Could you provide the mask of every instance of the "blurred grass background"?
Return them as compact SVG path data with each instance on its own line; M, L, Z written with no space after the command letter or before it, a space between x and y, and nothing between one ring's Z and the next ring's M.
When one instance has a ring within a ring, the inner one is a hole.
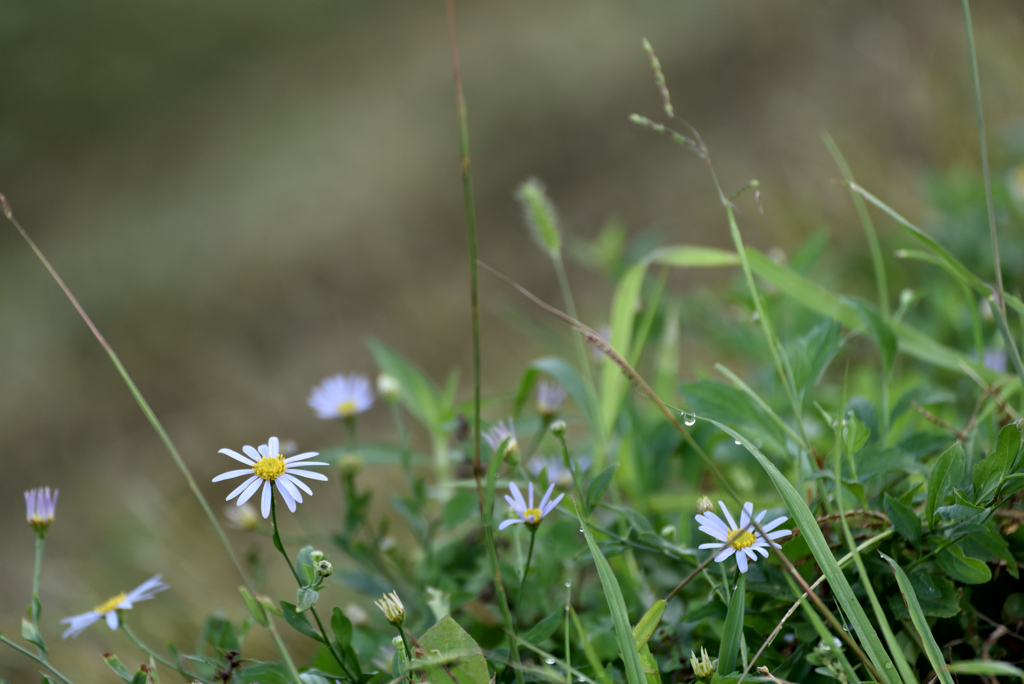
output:
M264 442L271 433L316 450L342 441L340 425L318 422L304 404L310 387L328 373L374 370L363 340L372 334L440 377L459 367L468 397L470 356L464 237L454 109L443 6L440 2L256 1L73 4L0 0L0 189L121 356L202 483L232 465L216 449ZM639 39L649 37L663 63L678 113L701 131L728 189L760 179L765 215L748 205L739 219L749 243L790 250L816 229L827 227L844 256L833 263L839 276L871 293L859 224L818 133L831 131L862 184L909 216L928 216L922 180L928 172L980 168L960 3L904 2L540 2L512 3L459 2L458 18L471 132L482 258L552 302L558 300L555 278L524 232L512 191L529 175L546 181L570 240L592 238L609 216L622 219L632 236L654 225L666 241L728 246L723 216L700 162L626 120L633 111L659 118L660 104ZM61 488L57 522L49 534L43 586L43 628L57 666L81 681L109 679L98 653L115 649L128 664L138 660L127 639L97 624L72 644L60 644L57 622L161 571L173 590L128 615L155 646L174 638L185 650L210 607L239 611L236 578L180 477L103 353L12 228L0 230L0 433L3 437L0 518L0 632L14 636L29 595L33 537L22 521L22 490L46 484ZM983 93L996 172L1011 165L1024 111L1024 6L1017 0L991 0L974 7ZM484 391L509 391L524 361L548 350L516 326L521 301L484 277ZM584 320L603 324L610 285L596 273L569 266ZM328 532L340 514L338 489L326 483L302 509L310 526ZM18 682L36 676L30 662L0 650L0 675ZM386 437L387 411L376 409L361 422L362 435ZM698 340L688 339L683 374L710 358ZM692 289L729 274L676 275L673 286ZM232 532L238 551L271 544ZM216 511L229 487L204 485ZM287 598L291 584L274 565L278 594ZM268 647L260 633L249 656Z

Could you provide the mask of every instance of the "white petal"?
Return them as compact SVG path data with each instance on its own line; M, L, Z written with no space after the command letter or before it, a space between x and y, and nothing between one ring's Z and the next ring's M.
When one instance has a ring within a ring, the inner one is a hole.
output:
M514 524L523 523L524 521L520 519L507 519L499 524L499 530L502 530L509 526Z
M728 510L723 502L719 500L719 504L724 514L726 520L728 524L729 529L737 529L738 527L735 521Z
M714 529L704 526L700 526L698 529L715 538L722 542L727 542L729 537L727 529Z
M564 496L564 492L558 495L555 499L548 503L546 508L542 508L542 516L546 516L557 506Z
M509 487L511 493L515 500L513 507L519 510L525 510L527 507L525 499L523 497L521 492L515 482L510 482Z
M270 437L268 442L269 450L269 456L275 458L279 457L279 439L275 436Z
M318 456L319 456L319 452L307 452L299 454L286 458L285 457L285 462L288 463L305 460Z
M109 628L116 631L119 627L119 623L117 611L109 611L105 616L106 622Z
M739 523L739 527L745 530L750 522L753 509L753 504L750 502L745 502L741 510L741 514Z
M303 482L301 480L292 477L286 473L286 474L282 476L288 478L288 481L298 488L305 492L310 496L314 495L313 494L312 490Z
M741 573L746 573L748 568L748 559L745 553L736 553L736 559L737 565Z
M253 447L249 445L244 445L242 448L243 452L251 458L253 462L257 462L263 458L259 451Z
M300 493L295 485L299 482L299 480L288 475L287 473L278 478L276 482L283 489L287 488L289 495L298 503L302 503L303 499L301 492Z
M706 543L699 545L698 549L719 549L724 547L722 543L713 542L711 543Z
M254 463L254 460L246 457L239 453L227 448L219 449L219 453L226 455L238 461L250 466Z
M212 482L216 482L252 474L253 470L250 468L242 469L225 472L213 478Z
M768 511L764 510L760 513L759 513L755 520L758 524L760 524L763 518L764 518Z
M91 610L90 612L62 619L61 624L69 624L68 629L63 632L62 639L66 639L70 636L75 637L86 628L102 618L102 614L97 613Z
M761 546L755 546L757 547L753 547L756 551L762 554L764 558L768 558L769 554L769 552L765 547Z
M762 530L766 533L774 529L788 520L789 519L784 516L774 520L767 524L762 526Z
M130 602L137 602L150 599L157 593L170 587L162 582L162 575L158 574L147 580L126 595L126 600Z
M530 509L534 508L534 494L533 483L529 481L528 485L529 499L529 503L528 508Z
M315 480L326 481L328 480L327 476L317 472L294 469L289 471L289 474L293 476L300 476Z
M253 476L247 485L245 490L240 494L236 504L239 506L243 505L247 501L258 491L261 482L264 482L257 476Z
M296 504L288 487L283 486L282 478L278 478L277 483L278 484L277 488L283 500L291 512L295 512L296 508Z
M261 513L265 519L269 519L272 499L272 489L270 481L265 481L261 498Z
M723 547L721 552L717 554L714 558L715 562L721 562L725 560L731 556L735 551L734 547L728 546Z
M771 532L767 534L767 539L773 540L788 536L791 534L791 530L776 530L778 531Z
M332 464L325 462L305 461L295 464L302 467L323 466L328 466ZM285 462L288 463L287 459Z
M547 489L538 506L538 508L542 511L544 510L548 500L554 488L554 483L551 483Z
M508 495L504 495L505 499L511 508L516 511L520 510L516 502L513 498Z

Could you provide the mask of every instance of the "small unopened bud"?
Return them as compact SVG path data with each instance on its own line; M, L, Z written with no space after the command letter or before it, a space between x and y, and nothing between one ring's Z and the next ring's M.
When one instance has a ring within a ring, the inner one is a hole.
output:
M322 560L317 563L317 572L323 577L328 577L333 574L333 566L328 560Z
M408 658L404 647L404 643L401 635L393 637L392 643L399 661L403 668L408 665Z
M665 525L660 531L660 536L666 540L670 542L674 542L677 537L677 528L673 525Z
M405 611L404 606L401 601L396 592L392 592L389 594L384 594L381 600L375 601L375 603L384 613L388 621L396 626L400 626L404 623L405 617Z
M233 505L227 506L225 510L229 525L235 528L250 531L257 530L260 526L262 520L257 510L247 503L240 506Z
M397 378L387 373L382 373L378 375L376 382L378 394L390 403L394 403L399 399L401 390L401 385Z
M59 490L52 490L48 487L29 490L24 493L26 505L26 519L29 525L38 536L44 537L49 527L55 519L55 511Z
M325 559L326 554L320 550L314 550L310 553L310 557L313 563L315 564Z
M514 467L518 465L520 461L518 446L515 440L513 438L503 451L502 457L504 462L508 465Z
M706 496L702 496L697 500L696 505L696 509L698 514L703 514L714 510L714 506L710 498Z
M567 396L566 390L560 385L542 380L538 383L536 397L536 409L539 415L544 418L550 419L557 415L561 410Z
M358 474L362 468L364 462L361 456L356 453L347 453L340 457L338 464L339 469L344 476L354 476Z
M551 431L556 437L560 439L564 439L566 432L566 424L564 420L559 420L552 423L551 427Z
M690 663L695 676L701 679L705 679L710 678L716 668L717 662L711 660L705 648L701 647L701 659L699 661L692 650L691 655Z
M899 298L901 307L906 307L910 305L913 301L915 297L915 293L912 289L906 288L901 291Z

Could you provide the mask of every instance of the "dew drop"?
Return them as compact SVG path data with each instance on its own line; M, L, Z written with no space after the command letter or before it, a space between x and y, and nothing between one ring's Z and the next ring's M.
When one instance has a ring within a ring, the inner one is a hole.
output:
M755 311L754 311L751 316L751 321L756 323L759 319L759 312Z
M689 427L695 425L696 421L696 416L692 413L685 413L681 413L684 424Z
M572 584L571 580L566 580L564 584L565 587L567 588L571 588Z
M738 440L734 440L734 443L737 445L741 445L741 442Z
M545 658L545 663L549 665L554 665L556 661L555 660L554 658Z
M582 676L577 676L576 680L578 681L576 682L585 682L586 680L586 678Z
M579 530L580 533L583 533L584 531L582 527L580 527Z

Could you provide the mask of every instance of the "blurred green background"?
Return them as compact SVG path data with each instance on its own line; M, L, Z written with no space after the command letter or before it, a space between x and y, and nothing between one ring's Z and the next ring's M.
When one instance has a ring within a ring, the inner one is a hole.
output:
M375 371L363 340L374 335L441 378L451 368L462 369L462 396L469 396L470 349L463 218L450 64L442 2L269 2L262 0L67 3L0 0L0 190L108 338L169 430L218 512L230 486L208 482L232 463L216 449L262 443L273 433L314 451L340 442L342 426L317 421L304 403L310 387L330 372ZM977 173L978 151L962 16L958 2L601 2L459 2L458 17L478 203L481 258L552 302L558 300L555 278L523 229L512 191L532 174L546 182L570 241L592 238L611 216L623 221L632 236L653 226L667 242L729 246L721 209L701 162L626 120L635 111L659 119L661 104L639 41L646 35L661 58L678 114L701 131L727 189L760 179L764 216L748 201L739 220L749 243L790 250L820 227L831 232L837 276L870 293L859 223L818 134L829 129L864 186L927 226L930 212L923 181L931 171ZM49 534L43 586L43 628L57 666L82 682L111 679L98 654L115 649L128 664L138 659L126 637L95 625L72 643L59 644L59 618L81 612L161 571L172 590L128 615L153 645L173 638L186 649L211 607L238 614L237 580L187 488L96 342L9 224L0 231L0 459L0 630L13 638L29 596L33 535L23 523L22 490L47 484L61 489L57 522ZM995 177L1020 160L1024 107L1024 3L990 0L973 8ZM483 277L484 389L509 392L524 361L549 350L524 320L552 327L492 279ZM284 526L329 531L338 523L340 493L328 482ZM584 321L603 324L610 285L594 272L569 266ZM37 676L32 663L2 650L0 676L18 682ZM378 407L361 421L362 436L387 437L388 412ZM681 367L686 378L711 355L690 337ZM673 274L672 287L685 292L730 276ZM257 546L269 558L270 541L230 532L240 553ZM275 564L269 581L291 593L291 583ZM248 656L270 655L258 629ZM896 233L880 221L883 240Z

